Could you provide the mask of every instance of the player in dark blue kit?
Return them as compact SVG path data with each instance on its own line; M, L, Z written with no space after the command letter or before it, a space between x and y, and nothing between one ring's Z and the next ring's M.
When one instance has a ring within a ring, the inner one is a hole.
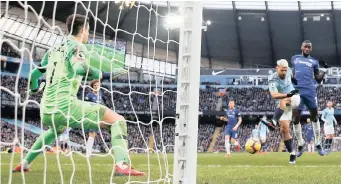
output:
M231 142L235 147L238 152L240 150L240 146L237 140L236 141L237 135L237 130L241 123L242 123L242 119L240 113L238 109L235 109L235 101L231 99L228 104L229 108L226 112L226 117L220 117L220 120L227 122L228 122L226 126L225 133L225 145L227 154L226 157L230 157L230 149L231 143L230 145L230 140L231 138Z
M306 124L304 129L304 133L306 136L306 142L308 145L308 152L310 153L314 153L314 133L312 125L309 118L307 120L307 124Z
M88 93L86 100L94 103L98 103L102 104L102 94L100 90L100 81L98 80L94 80L90 83L90 87L93 88L92 92ZM95 138L97 134L97 130L93 130L91 129L86 131L86 134L87 132L89 137L86 144L86 155L90 157L92 153L92 146L93 148Z
M300 118L302 110L305 110L305 105L310 112L310 118L312 122L312 125L314 132L316 148L319 154L322 156L324 155L324 151L321 145L320 124L318 118L317 99L317 95L316 82L321 83L324 77L326 71L323 71L323 69L319 69L319 61L314 58L310 56L312 49L312 44L308 39L302 43L301 49L302 53L298 55L293 56L291 60L292 65L294 73L292 80L295 85L295 89L299 90L299 94L301 98L301 103L297 108L293 110L293 115L295 134L300 136L297 137L299 144L297 156L300 157L304 151L304 147L305 143L302 138L302 130L300 122ZM329 67L323 60L320 64L324 66L324 70Z

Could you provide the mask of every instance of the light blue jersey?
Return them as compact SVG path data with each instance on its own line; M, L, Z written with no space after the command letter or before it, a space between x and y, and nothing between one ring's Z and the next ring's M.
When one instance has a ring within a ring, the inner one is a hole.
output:
M336 120L334 116L334 108L328 108L327 106L327 108L323 110L321 118L324 121L325 125L324 124L325 128L327 126L333 127L333 123L337 121Z
M255 128L255 129L252 130L252 138L257 139L259 139L259 130Z
M292 75L292 71L289 67L285 78L286 79L281 79L276 72L272 74L268 77L269 85L269 91L272 92L277 92L282 93L284 94L289 93L295 89L291 81ZM277 104L279 101L277 98L276 100Z
M260 122L258 126L259 133L260 137L265 137L268 135L266 134L270 132L269 131L268 127L261 122Z

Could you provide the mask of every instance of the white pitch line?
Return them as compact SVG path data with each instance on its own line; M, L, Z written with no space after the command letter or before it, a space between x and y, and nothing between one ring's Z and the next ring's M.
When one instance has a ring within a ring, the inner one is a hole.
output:
M300 164L294 165L252 165L216 165L212 164L206 165L198 164L197 167L204 167L219 168L217 167L224 168L282 168L291 167L310 168L341 168L341 165L298 165ZM90 164L93 166L112 166L112 164L103 164L97 163L99 164ZM62 166L69 166L73 164L70 164L65 163L63 164L59 164ZM146 164L139 164L140 167L147 167L148 165ZM77 166L87 166L87 164L74 164ZM152 167L159 166L155 164L151 164L148 166L154 166ZM8 163L1 163L1 165L11 165ZM172 166L170 163L169 166Z

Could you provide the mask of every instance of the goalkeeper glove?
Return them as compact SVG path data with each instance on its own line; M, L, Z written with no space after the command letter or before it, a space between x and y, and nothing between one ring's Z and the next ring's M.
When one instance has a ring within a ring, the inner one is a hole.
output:
M38 93L43 90L45 86L45 82L42 82L39 87L35 89L31 89L30 92L31 94L35 94Z
M287 97L293 97L291 96L295 95L299 93L299 90L292 90L291 92L287 94Z

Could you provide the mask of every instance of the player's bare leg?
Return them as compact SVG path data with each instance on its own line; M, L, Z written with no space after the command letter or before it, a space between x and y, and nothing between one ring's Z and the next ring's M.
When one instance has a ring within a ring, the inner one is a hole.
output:
M110 130L111 138L111 143L113 148L115 160L116 164L115 169L116 170L115 175L126 175L139 176L143 176L146 174L143 172L138 171L131 167L129 156L127 138L127 126L124 117L109 109L106 109L103 116L103 122L100 123L100 127L106 129Z
M293 111L293 124L295 136L297 138L298 142L298 148L297 157L299 157L303 154L305 145L305 141L303 139L302 134L302 130L300 120L301 114L301 110L295 109Z
M287 149L290 154L290 158L289 163L292 164L296 164L296 155L294 151L293 146L292 136L290 134L290 121L284 120L286 121L280 121L280 131L284 140L284 143Z
M225 137L225 142L226 156L225 157L229 158L230 156L230 145L231 147L230 141L230 137L231 136L227 135Z
M325 154L323 149L321 145L321 140L320 127L320 123L317 116L318 114L317 108L311 108L313 109L309 109L310 113L310 120L311 118L314 133L315 141L316 148L320 156L323 156Z

